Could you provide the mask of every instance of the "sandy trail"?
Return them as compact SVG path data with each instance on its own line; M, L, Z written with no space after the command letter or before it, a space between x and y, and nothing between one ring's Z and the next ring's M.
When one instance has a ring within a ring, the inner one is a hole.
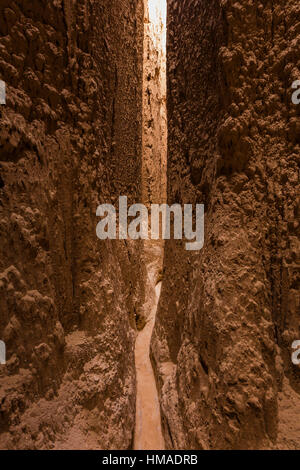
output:
M146 325L143 330L139 332L136 342L135 353L137 380L136 422L134 445L134 450L163 450L165 449L161 426L161 422L160 409L155 379L149 355L151 337L155 322L157 308L161 287L161 283L156 285L157 273L162 254L161 247L148 244L145 248L145 251L149 256L152 261L146 263L148 278L148 285L146 290L147 296L145 304L145 308L150 311Z

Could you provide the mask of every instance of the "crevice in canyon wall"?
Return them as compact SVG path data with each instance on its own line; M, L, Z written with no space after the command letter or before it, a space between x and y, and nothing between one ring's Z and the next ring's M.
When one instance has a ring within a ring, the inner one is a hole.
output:
M299 366L291 362L291 344L300 338L299 305L299 176L299 108L291 103L291 84L300 77L299 51L299 5L293 1L278 0L270 2L202 0L168 0L167 53L168 168L168 203L205 203L205 243L201 252L187 252L182 241L166 241L163 284L151 347L151 355L158 383L165 443L168 449L298 449L300 434L300 381Z
M0 108L0 168L2 184L0 190L0 338L7 346L7 363L0 368L0 449L127 449L132 446L135 423L135 405L136 387L134 361L135 323L143 298L143 284L140 269L141 243L134 241L99 241L96 236L96 207L103 202L115 204L121 194L127 195L129 203L140 202L142 194L142 116L143 0L122 1L58 0L51 2L2 0L0 7L0 78L7 86L6 105Z
M142 202L149 209L152 203L160 204L166 202L166 165L167 143L166 102L166 0L145 0L144 21L144 52L143 75L143 143L142 170ZM141 310L137 325L139 332L136 340L135 357L137 380L136 413L136 423L134 445L134 450L164 450L164 440L162 434L160 408L154 374L150 358L150 342L155 320L161 286L163 253L164 245L161 240L143 240L142 265L146 268L145 279L145 302Z

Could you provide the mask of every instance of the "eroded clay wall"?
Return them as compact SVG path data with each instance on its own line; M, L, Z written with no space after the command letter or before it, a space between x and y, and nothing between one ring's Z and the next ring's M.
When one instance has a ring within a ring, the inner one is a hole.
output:
M7 84L7 104L1 106L0 137L0 291L0 339L5 341L7 348L7 365L0 368L0 448L79 448L126 449L131 447L135 417L134 328L139 302L139 243L102 241L96 239L96 209L99 203L117 202L119 195L129 195L129 202L140 202L141 192L143 0L106 0L99 2L88 0L17 1L0 0L0 78Z
M167 144L166 99L166 14L164 3L159 0L145 0L144 15L144 53L143 76L143 162L142 166L143 184L143 189L142 193L143 203L147 205L165 203L166 199L166 164Z
M166 246L162 292L152 346L152 356L159 388L165 438L168 448L183 449L295 448L299 447L300 387L300 369L291 362L291 343L300 338L299 320L299 180L300 106L293 105L291 86L294 80L300 79L300 9L297 1L169 0L167 56L169 142L168 147L168 203L205 203L205 246L200 252L186 252L184 242L167 241Z

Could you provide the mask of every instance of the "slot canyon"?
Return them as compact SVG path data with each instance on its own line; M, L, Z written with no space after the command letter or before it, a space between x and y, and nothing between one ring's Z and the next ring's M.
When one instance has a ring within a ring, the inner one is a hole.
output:
M300 345L299 204L300 106L292 100L293 83L300 83L300 3L295 0L0 0L0 80L5 83L5 101L0 106L0 341L5 347L5 360L0 361L0 450L27 450L300 450L300 360L292 360L294 342ZM128 205L141 204L150 209L153 204L205 205L205 232L203 249L187 251L185 239L99 239L96 234L98 205L109 204L117 208L120 196L128 196Z

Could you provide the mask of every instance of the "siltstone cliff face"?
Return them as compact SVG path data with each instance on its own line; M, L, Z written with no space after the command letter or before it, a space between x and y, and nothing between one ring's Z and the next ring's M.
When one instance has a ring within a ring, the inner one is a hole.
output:
M116 203L119 195L129 195L129 203L140 202L141 193L143 16L143 2L139 0L126 1L58 0L51 2L2 0L0 16L0 77L7 84L7 105L1 107L0 138L0 231L1 235L0 276L0 337L7 345L7 365L0 368L0 447L8 449L88 448L109 449L126 449L132 446L135 417L135 381L134 358L135 323L143 290L139 268L140 245L136 242L101 242L96 237L96 208L99 203Z
M166 55L165 46L166 36L164 12L161 5L153 3L149 13L148 0L145 0L144 23L145 23L144 36L144 55L143 78L143 150L142 173L143 180L142 191L143 203L147 205L165 203L166 197L167 134L166 95ZM157 5L155 10L153 5Z

